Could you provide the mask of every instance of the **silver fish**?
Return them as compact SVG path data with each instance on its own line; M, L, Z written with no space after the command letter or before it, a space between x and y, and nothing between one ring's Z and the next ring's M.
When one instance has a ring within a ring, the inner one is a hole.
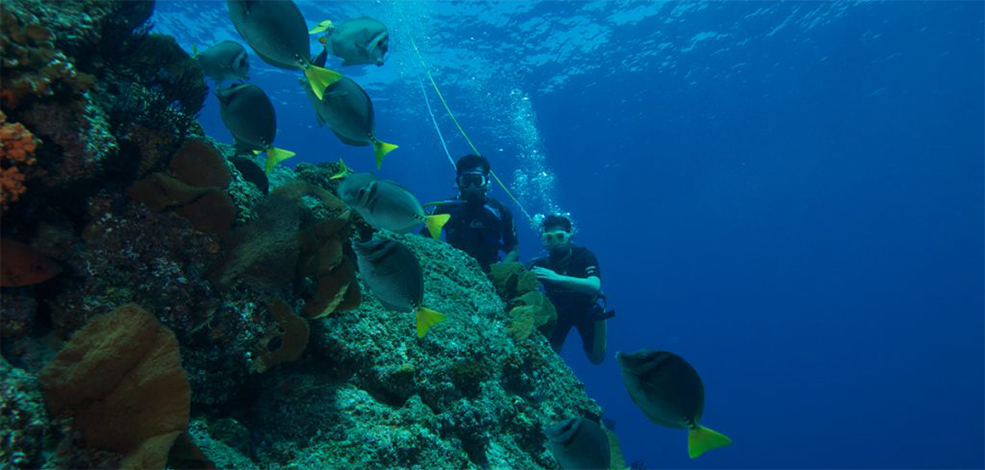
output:
M620 365L625 387L632 400L653 423L672 428L686 428L688 432L688 449L690 458L695 458L708 450L728 445L732 442L728 437L698 424L703 412L704 400L704 390L702 381L694 368L680 356L666 351L654 351L645 349L631 354L619 352L615 355Z
M395 182L379 179L368 173L357 173L346 176L339 187L339 194L341 199L358 213L373 227L398 233L409 233L424 223L435 240L440 239L440 228L450 219L450 214L426 215L417 198L407 189Z
M596 422L583 418L575 418L563 421L546 430L552 453L560 465L564 470L593 469L610 469L611 451L607 435Z
M235 41L227 40L218 43L201 52L197 52L193 55L198 61L206 75L216 81L248 80L249 63L247 53L244 47Z
M399 311L414 311L416 315L416 328L418 337L423 337L430 327L446 319L445 315L422 306L424 290L423 283L423 274L419 263L414 254L402 244L393 240L383 239L372 239L366 242L353 242L353 248L356 253L359 271L365 283L383 305L388 308Z

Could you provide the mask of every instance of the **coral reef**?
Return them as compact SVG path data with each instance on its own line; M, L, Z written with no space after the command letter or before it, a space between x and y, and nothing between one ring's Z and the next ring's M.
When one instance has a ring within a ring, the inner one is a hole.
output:
M229 168L220 152L208 143L200 139L188 139L172 158L169 165L170 173L156 172L130 187L128 194L132 199L145 203L154 210L161 211L171 209L177 214L187 219L199 230L225 235L235 220L237 208L225 190L232 178Z
M189 426L188 433L191 440L214 464L216 468L228 468L250 470L259 469L256 463L249 458L249 446L250 438L249 431L236 421L230 418L223 418L211 421L201 418L193 418Z
M278 329L268 329L268 336L261 341L261 347L257 353L257 359L254 365L256 372L263 372L281 363L295 361L301 356L307 346L309 339L310 329L307 321L294 313L288 305L279 299L274 299L268 303L268 307L278 325Z
M557 468L545 445L544 426L578 415L597 420L602 411L535 329L549 329L553 308L537 290L537 280L519 264L494 266L488 279L475 260L448 245L420 236L374 235L399 239L421 262L425 287L424 304L449 316L423 339L416 337L414 313L387 310L364 288L355 267L351 238L373 236L371 229L336 197L338 164L277 166L268 175L258 171L258 157L205 137L195 119L207 91L199 65L169 37L148 33L154 2L5 0L0 15L0 163L3 204L0 240L17 240L26 248L3 249L0 319L3 358L2 373L0 464L4 467L83 468L146 467L300 468L379 467L424 468ZM30 375L49 362L40 375L48 415Z
M257 218L233 233L230 252L216 280L218 284L230 288L241 286L272 296L294 297L296 293L305 299L304 315L310 318L318 318L339 309L354 309L359 303L359 292L355 285L355 273L350 262L343 257L342 241L348 240L348 223L350 212L339 199L319 187L303 182L297 182L277 188L257 206Z
M163 468L171 445L176 437L187 428L190 410L190 389L181 362L177 340L172 332L158 323L153 316L134 304L128 304L107 315L95 318L77 332L66 346L45 368L39 376L48 409L56 416L72 418L72 428L82 433L86 447L116 452L123 455L120 466L126 468Z
M9 204L16 201L26 190L25 181L26 177L25 168L35 164L36 160L33 156L39 142L21 123L6 123L6 115L0 110L0 211L6 210Z
M515 340L520 341L526 340L535 329L539 329L548 337L552 331L557 319L556 309L547 297L539 292L532 291L515 298L511 303L512 307L509 312L510 317L509 330L511 335Z
M489 278L495 287L498 295L507 303L511 300L521 296L529 292L539 290L539 283L533 273L525 269L522 263L516 262L505 262L503 263L495 263L490 266Z
M490 266L489 278L495 287L497 293L506 304L509 309L509 330L512 337L517 341L526 340L535 329L539 329L545 336L550 336L556 323L557 313L555 308L548 298L539 292L539 283L533 273L525 269L521 263L512 262L510 263L497 263Z
M336 313L330 318L312 323L312 342L308 349L316 368L278 368L261 383L262 394L252 405L253 412L247 426L261 435L260 448L255 451L261 460L302 467L470 467L549 468L555 465L544 447L543 427L566 416L581 415L599 418L600 407L585 396L578 381L542 339L517 347L506 327L507 311L476 262L460 251L422 236L395 236L419 257L425 276L425 303L449 318L422 340L415 336L413 313L389 311L368 295L358 309ZM306 416L304 421L290 420L291 416ZM314 434L325 439L311 439Z
M10 366L4 359L0 358L0 431L0 468L37 468L41 462L40 453L44 437L54 432L47 418L38 381L34 376L20 369Z

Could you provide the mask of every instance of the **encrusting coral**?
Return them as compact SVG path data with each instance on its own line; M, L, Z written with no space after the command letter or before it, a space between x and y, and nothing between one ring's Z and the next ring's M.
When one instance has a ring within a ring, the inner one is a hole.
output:
M308 343L310 330L307 320L295 314L287 304L278 299L272 299L267 305L278 325L277 329L268 330L267 336L261 342L261 347L257 352L258 359L254 362L255 371L263 372L281 363L295 361L302 355Z
M16 201L26 191L24 167L36 164L34 153L40 141L20 123L8 123L6 115L0 110L0 211L6 210L9 204Z
M360 296L352 263L343 256L343 242L348 240L350 212L338 198L321 188L305 182L295 182L277 188L258 205L256 219L232 233L229 254L216 279L218 284L230 289L242 284L254 290L271 294L295 293L295 280L299 281L297 292L306 302L302 312L307 318L319 318L341 309L351 309L359 306Z
M190 388L182 365L176 338L170 330L163 326L149 313L134 304L129 304L119 308L112 313L95 318L74 334L72 339L45 368L39 375L47 406L53 416L72 418L72 428L82 433L86 447L111 451L124 455L119 465L123 468L163 468L171 445L176 437L187 428L190 412Z
M172 175L161 172L152 173L148 178L138 181L127 191L132 199L143 202L155 210L173 209L178 214L192 222L194 226L200 230L224 235L235 219L237 209L224 189L231 181L230 172L220 152L210 144L200 139L189 139L173 156L169 165Z
M0 397L0 468L38 468L40 463L40 453L43 439L53 431L51 424L48 422L39 384L34 376L20 369L10 366L5 359L0 358Z

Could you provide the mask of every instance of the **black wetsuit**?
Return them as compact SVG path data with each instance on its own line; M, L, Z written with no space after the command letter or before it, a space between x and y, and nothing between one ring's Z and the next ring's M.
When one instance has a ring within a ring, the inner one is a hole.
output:
M592 317L598 295L578 292L551 282L542 282L546 294L557 310L557 323L550 339L551 346L556 352L560 351L571 328L576 326L581 337L585 351L592 351L595 338L596 320ZM528 267L542 267L550 269L559 274L584 279L592 276L601 278L599 264L594 254L585 247L572 246L570 256L560 260L554 259L550 256L538 258L529 262Z
M443 228L446 241L453 246L464 251L476 259L484 271L488 271L490 265L499 261L499 250L508 253L517 247L518 240L512 213L509 209L494 199L487 197L484 205L471 204L459 198L438 202L432 210L430 214L451 214L450 219ZM421 234L427 234L426 229L422 229Z

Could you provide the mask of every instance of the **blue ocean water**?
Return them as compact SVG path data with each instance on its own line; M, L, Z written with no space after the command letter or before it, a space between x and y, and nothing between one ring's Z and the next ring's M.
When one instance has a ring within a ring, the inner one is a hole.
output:
M626 461L643 460L649 468L985 468L985 305L983 301L985 129L984 4L976 1L892 2L298 2L309 24L369 14L387 23L393 36L386 65L341 68L368 91L376 106L378 138L401 145L386 160L379 174L407 185L424 201L454 196L453 171L434 126L439 127L453 158L472 151L442 108L421 67L422 58L465 131L530 214L569 211L577 225L576 242L593 250L600 260L604 290L618 314L609 324L609 358L600 367L588 364L575 331L561 353L616 425ZM686 455L684 431L655 426L631 403L611 353L642 348L665 349L685 356L701 373L707 394L703 424L731 436L734 444L691 461ZM345 160L358 171L373 170L370 149L344 146L326 129L318 127L296 73L271 68L251 54L251 79L271 96L278 114L277 146L299 152L284 164ZM222 2L159 2L153 22L188 48L237 37ZM232 142L219 119L216 100L210 97L200 118L209 136ZM524 260L540 253L538 236L515 205ZM424 96L435 110L433 123ZM499 188L492 196L509 201Z

